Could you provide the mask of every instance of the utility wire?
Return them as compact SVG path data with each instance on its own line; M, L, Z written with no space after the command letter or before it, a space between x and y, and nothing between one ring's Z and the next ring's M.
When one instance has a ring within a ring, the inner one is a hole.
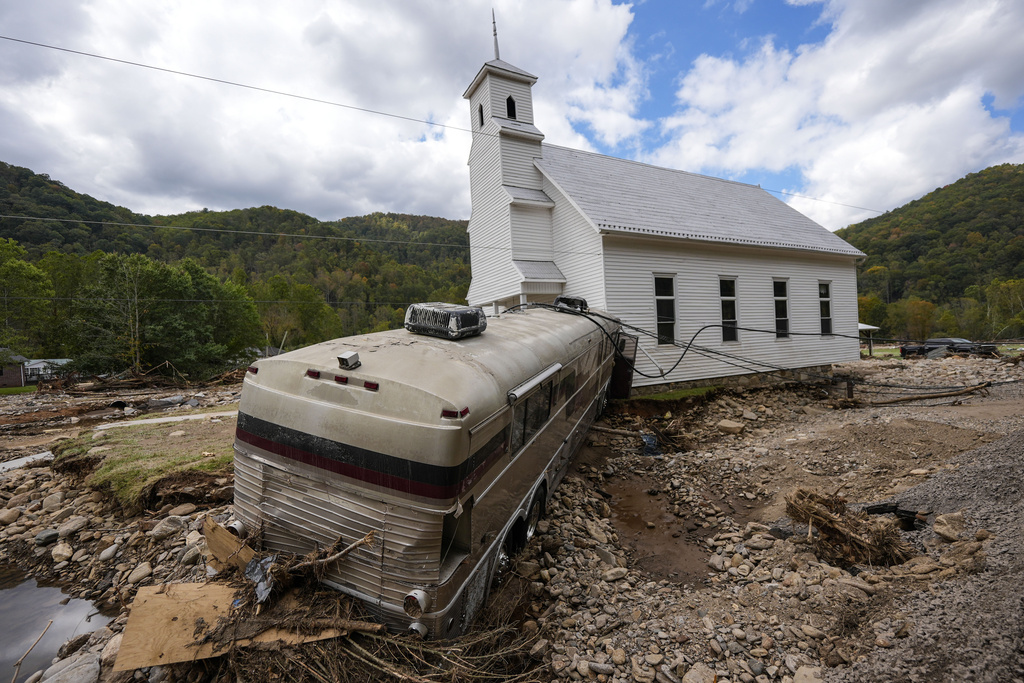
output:
M8 36L0 35L0 39L23 44L126 65L181 76L202 80L219 84L321 104L410 122L423 124L444 129L492 137L500 137L500 133L492 133L399 114L341 103L333 101L214 77L107 56ZM883 211L777 190L764 191L797 197L819 202L874 212L882 215Z
M183 226L87 220L4 214L0 214L0 219L19 219L44 222L48 221L117 227L131 227L248 235L264 237L282 237L302 239L402 245L417 246L448 247L462 249L470 249L469 244L460 244L425 242L410 240L396 240L296 233L254 231L235 229L200 227L196 226ZM511 252L513 247L474 245L472 249ZM592 252L565 250L553 250L553 254L565 254L594 256L601 255L597 252Z

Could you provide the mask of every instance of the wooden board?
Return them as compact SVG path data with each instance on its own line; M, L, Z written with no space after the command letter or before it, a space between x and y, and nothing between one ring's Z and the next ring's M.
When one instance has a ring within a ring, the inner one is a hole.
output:
M215 650L215 643L195 644L217 625L218 618L227 616L235 596L235 590L227 585L215 583L200 584L192 583L142 587L138 591L130 612L114 671L128 671L143 667L200 660L223 654L226 650ZM345 635L345 631L333 628L328 628L316 634L300 634L276 628L272 628L252 638L235 641L236 646L277 641L287 644L296 644L337 637Z
M243 572L247 564L255 555L254 551L241 540L225 528L213 521L210 517L206 517L204 521L203 530L210 553L222 566L214 566L219 570L228 565L233 565Z

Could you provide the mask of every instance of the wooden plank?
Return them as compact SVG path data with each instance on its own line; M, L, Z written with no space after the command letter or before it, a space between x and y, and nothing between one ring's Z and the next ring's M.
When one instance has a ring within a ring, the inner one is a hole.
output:
M219 618L227 617L235 597L235 590L228 585L216 583L199 584L193 583L142 587L138 591L130 612L114 671L128 671L143 667L200 660L224 654L232 644L199 643L217 624ZM271 628L254 637L235 641L234 646L280 641L286 644L297 644L342 636L347 632L337 628L327 628L315 634L301 634L277 628Z
M255 552L236 536L207 516L204 521L203 530L210 553L222 565L233 565L243 571L251 559L255 556Z

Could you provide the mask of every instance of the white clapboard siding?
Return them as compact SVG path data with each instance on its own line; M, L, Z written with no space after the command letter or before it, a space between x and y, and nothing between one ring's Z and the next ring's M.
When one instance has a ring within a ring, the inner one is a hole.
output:
M471 305L483 305L518 293L519 275L512 262L512 246L509 226L509 210L508 195L502 188L500 169L500 144L497 138L489 135L475 135L469 160L472 204L472 212L468 228L472 277L467 299ZM485 132L497 129L492 123L485 127Z
M526 123L533 123L533 116L531 90L531 86L525 83L492 77L489 81L488 93L489 97L489 105L485 104L485 111L490 107L491 116L506 117L507 111L507 99L510 95L515 100L516 108L516 120Z
M504 184L531 189L541 189L541 176L534 164L534 160L541 156L541 144L537 141L502 135L501 140L501 168Z
M521 260L542 261L553 261L552 243L551 210L547 208L527 206L511 206L512 246L512 258Z
M555 207L551 210L553 259L567 280L562 293L567 296L581 297L587 300L589 306L607 311L607 300L605 292L601 237L594 227L550 180L545 178L543 186L544 193L555 202Z
M655 332L654 275L669 275L675 278L676 310L676 342L685 343L704 326L721 324L720 277L734 277L737 282L738 326L766 330L762 333L739 330L739 342L723 342L721 328L711 327L698 334L694 344L737 357L728 358L692 349L677 369L664 379L634 377L634 386L770 371L776 368L792 369L859 359L857 334L855 261L851 258L818 256L787 251L711 245L679 244L674 242L605 236L605 266L608 309L626 323ZM775 338L773 279L788 279L790 331L812 334ZM830 281L833 289L833 331L853 338L820 335L818 281ZM680 357L681 349L659 344L652 338L641 338L641 345L666 370ZM637 355L637 370L650 375L659 371L643 353Z

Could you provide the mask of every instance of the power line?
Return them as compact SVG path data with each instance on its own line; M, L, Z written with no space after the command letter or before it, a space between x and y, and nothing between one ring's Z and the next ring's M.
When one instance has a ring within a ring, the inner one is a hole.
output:
M430 126L444 129L491 137L500 137L500 133L491 133L414 117L387 112L279 90L163 67L47 44L8 36L0 35L0 39L23 44L136 67L160 72L202 80L219 84L321 104ZM882 215L883 211L777 190L762 189L769 192L878 213Z
M0 219L15 219L44 222L51 221L56 222L117 227L127 227L195 231L200 232L251 235L265 237L281 237L302 239L419 246L444 247L463 249L470 249L470 245L445 243L425 242L410 240L395 240L327 235L256 231L235 229L136 223L56 218L7 214L0 214ZM552 254L564 254L598 256L598 252L563 250L553 250ZM512 252L512 247L473 245L472 249Z

